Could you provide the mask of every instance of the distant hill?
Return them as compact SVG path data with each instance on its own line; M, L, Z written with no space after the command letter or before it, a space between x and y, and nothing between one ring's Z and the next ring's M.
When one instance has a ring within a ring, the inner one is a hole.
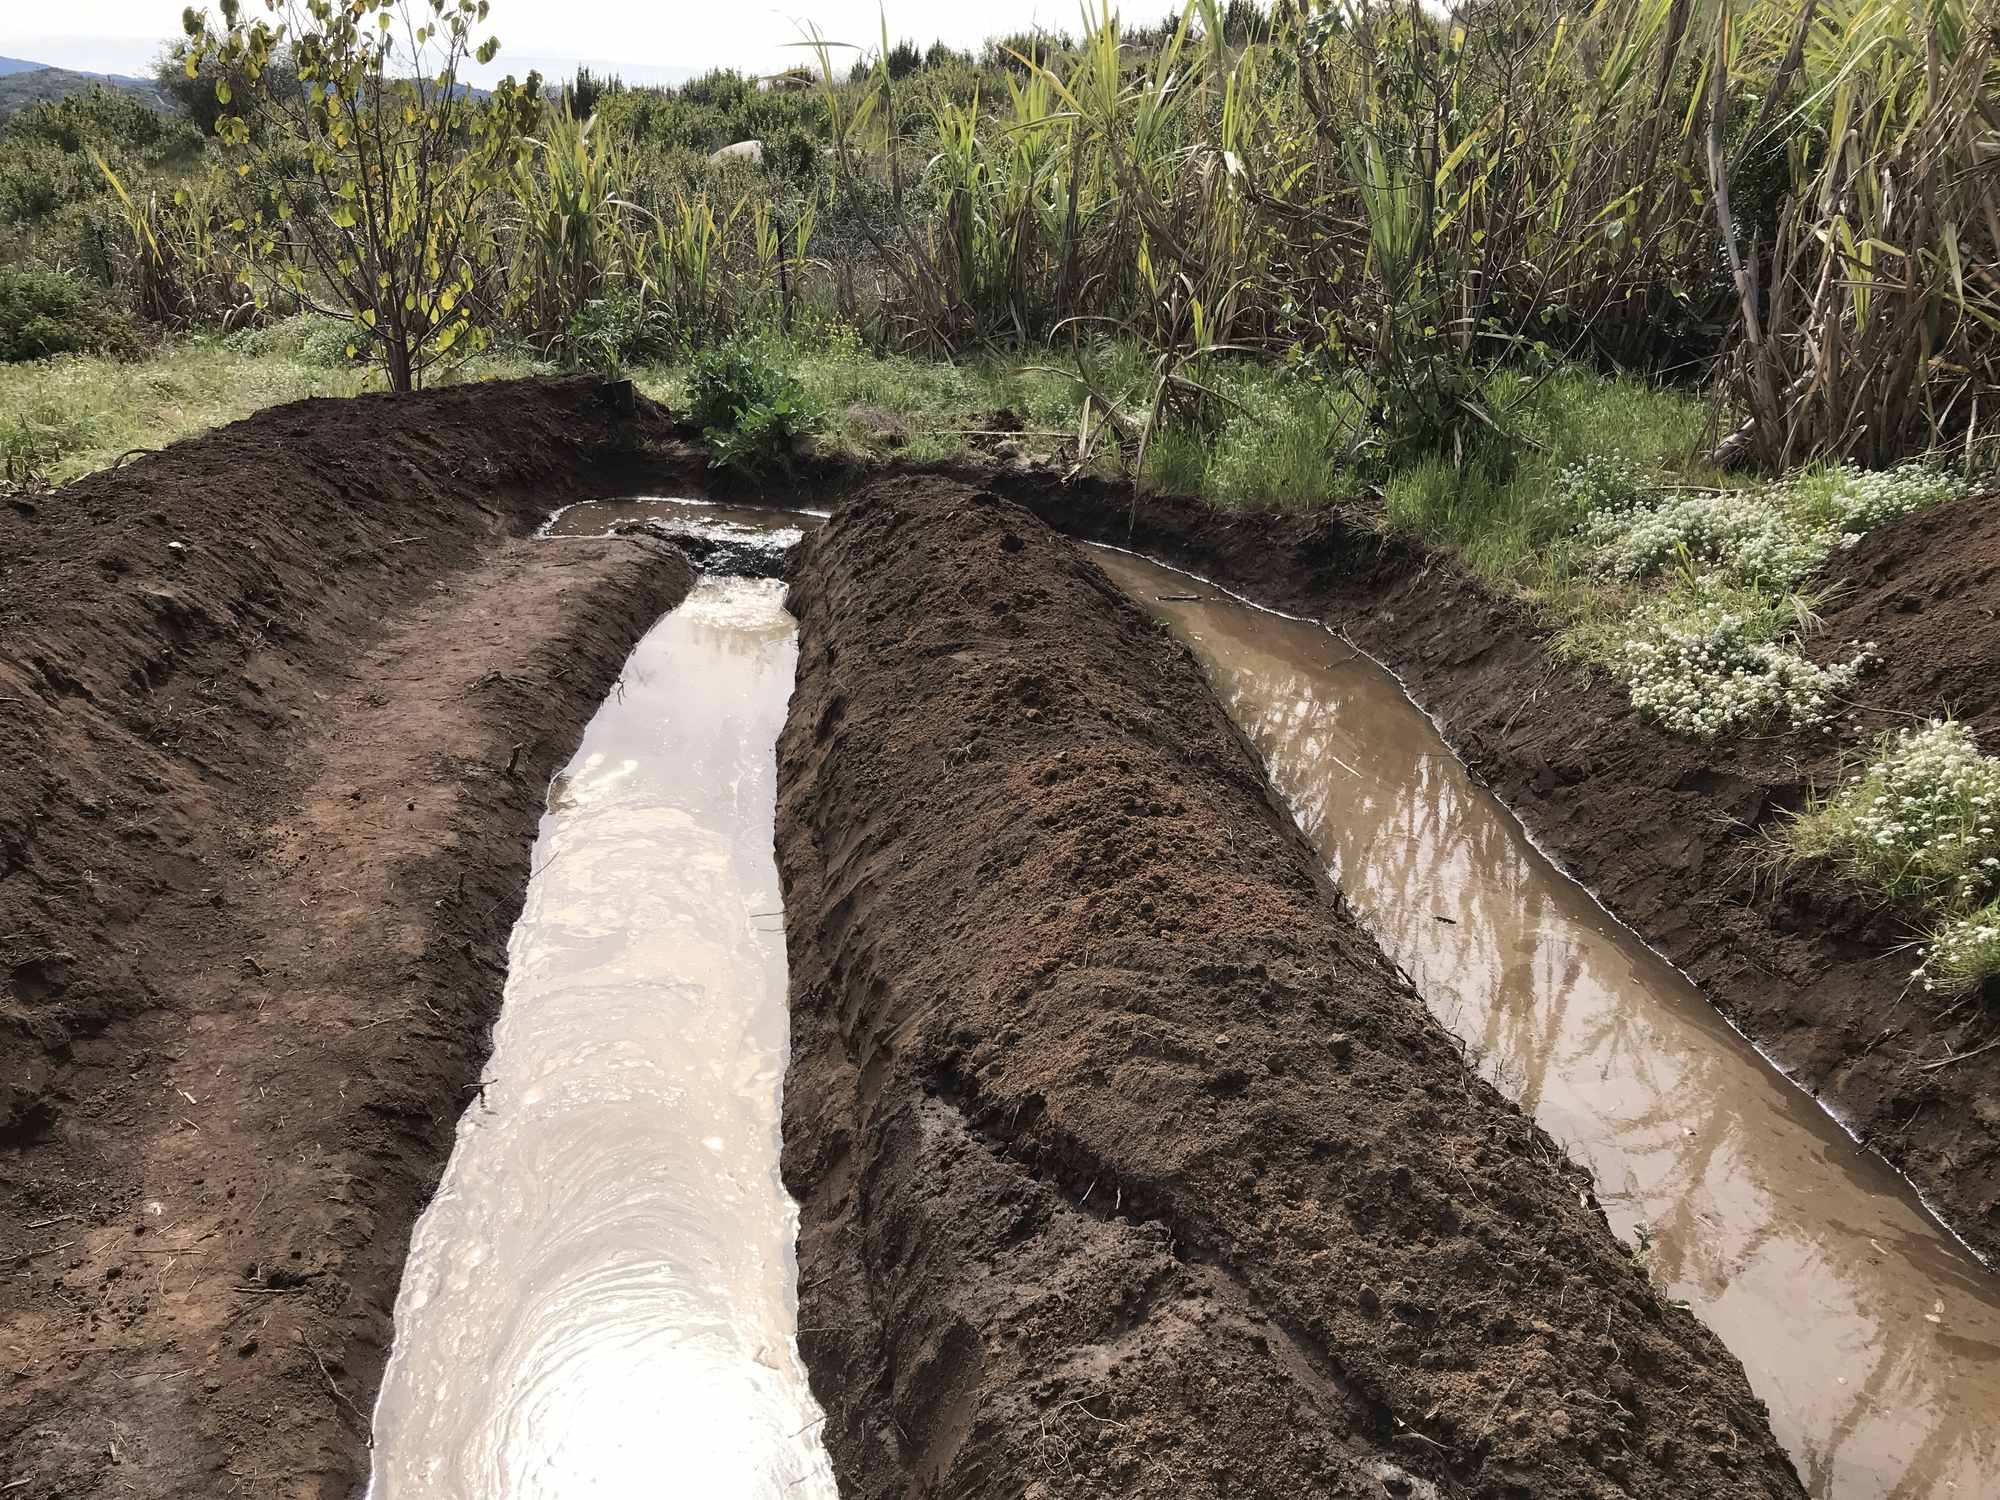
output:
M38 103L58 100L99 85L123 89L136 95L159 113L173 113L175 105L161 93L152 79L120 74L97 74L52 67L19 59L0 58L0 121Z

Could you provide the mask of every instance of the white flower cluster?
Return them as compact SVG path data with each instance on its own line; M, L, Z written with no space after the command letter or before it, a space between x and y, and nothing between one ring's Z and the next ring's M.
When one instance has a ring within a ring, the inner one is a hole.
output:
M2000 973L2000 901L1946 922L1933 931L1923 951L1923 961L1911 975L1921 982L1927 992L1942 989L1954 993L1965 991Z
M1761 494L1748 492L1674 495L1654 508L1635 503L1592 511L1578 534L1597 573L1608 578L1635 581L1655 575L1683 558L1703 573L1714 573L1733 583L1790 586L1814 571L1838 542L1835 536L1799 525Z
M1709 603L1671 617L1657 617L1648 633L1623 640L1613 667L1626 684L1633 706L1671 731L1706 741L1780 718L1802 726L1824 719L1828 700L1848 688L1876 660L1866 647L1848 663L1822 668L1786 646L1757 637L1742 614Z
M1900 731L1865 771L1855 776L1828 805L1830 827L1840 831L1835 851L1883 886L1916 888L1954 904L1969 901L2000 877L2000 759L1981 754L1973 735L1962 723L1935 719L1918 728Z
M1628 507L1638 502L1640 471L1619 454L1592 454L1565 466L1557 472L1552 484L1552 496L1575 512L1589 512Z
M1960 479L1922 464L1907 464L1892 470L1866 471L1845 464L1788 487L1794 499L1826 515L1833 529L1850 542L1862 532L1925 507L1954 499L1966 491Z
M1843 465L1761 491L1671 495L1655 504L1644 503L1627 469L1614 462L1573 466L1558 475L1558 484L1590 505L1577 534L1589 564L1604 578L1634 582L1656 575L1683 559L1699 573L1712 573L1737 584L1789 587L1808 577L1838 548L1852 545L1867 529L1963 493L1961 481L1921 464L1874 472Z

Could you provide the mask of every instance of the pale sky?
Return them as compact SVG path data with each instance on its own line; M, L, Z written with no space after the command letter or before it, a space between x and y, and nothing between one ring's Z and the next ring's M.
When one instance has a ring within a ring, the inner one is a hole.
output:
M474 77L479 82L536 68L551 77L571 72L579 62L622 73L629 81L646 82L727 65L762 74L804 60L795 47L801 21L816 22L829 38L872 47L879 37L878 0L492 0L491 24L503 47L493 66ZM66 0L56 5L0 0L0 55L95 72L144 72L165 41L179 35L182 0ZM906 36L923 46L938 38L960 47L1037 24L1075 32L1079 27L1078 0L930 0L883 0L892 39ZM1170 7L1166 0L1124 6L1128 20L1149 24Z

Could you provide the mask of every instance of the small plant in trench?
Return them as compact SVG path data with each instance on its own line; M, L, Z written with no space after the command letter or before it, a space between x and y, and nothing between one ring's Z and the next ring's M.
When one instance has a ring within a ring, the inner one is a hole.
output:
M820 431L825 423L824 411L796 379L748 343L734 342L698 355L689 372L688 386L691 417L702 429L713 465L753 475L790 467L798 438Z
M1832 700L1849 689L1874 660L1867 645L1846 663L1820 667L1796 650L1796 616L1784 602L1747 594L1698 588L1680 589L1639 608L1599 643L1566 642L1569 652L1602 658L1627 689L1634 708L1671 731L1705 741L1779 721L1801 726L1823 721Z
M1982 754L1968 727L1945 718L1887 736L1876 744L1869 763L1830 795L1811 803L1780 835L1782 849L1793 856L1826 858L1846 876L1894 899L1925 902L1947 910L1963 910L2000 882L2000 759ZM1962 935L1953 948L1970 951Z

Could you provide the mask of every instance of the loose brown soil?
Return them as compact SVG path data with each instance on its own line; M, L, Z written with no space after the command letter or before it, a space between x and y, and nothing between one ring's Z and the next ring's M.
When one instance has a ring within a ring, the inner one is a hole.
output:
M990 493L917 478L877 485L806 542L794 581L801 673L780 753L779 864L787 886L795 1054L785 1096L786 1180L801 1200L801 1338L845 1494L954 1496L1411 1495L1703 1497L1801 1494L1735 1361L1688 1312L1664 1306L1607 1229L1585 1174L1476 1073L1351 917L1183 648L1128 603L1074 547Z
M0 513L0 1125L0 1485L10 1500L65 1496L348 1496L366 1476L368 1423L410 1224L428 1197L478 1075L544 788L640 634L688 585L686 564L655 544L621 540L553 547L520 539L556 503L623 491L657 414L622 415L594 382L540 382L286 407Z
M1797 1493L1732 1360L1622 1260L1574 1167L1479 1083L1351 924L1186 659L1053 539L932 477L890 491L819 544L799 592L809 656L787 746L784 839L801 984L788 1172L806 1194L805 1339L851 1494L1354 1493L1661 1495ZM533 547L521 535L555 504L707 479L654 410L583 382L523 382L392 401L301 402L0 513L0 1491L17 1496L355 1493L406 1240L476 1086L543 788L639 634L688 584L682 561L643 540ZM1834 770L1828 747L1797 737L1702 752L1638 722L1614 692L1552 669L1530 621L1437 559L1332 519L1239 518L1149 499L1129 533L1125 494L1016 468L981 478L1070 532L1132 544L1271 603L1331 619L1404 674L1474 765L1559 856L1922 1186L1975 1244L2000 1252L2000 1054L1926 1067L1982 1043L2000 1006L1938 1017L1902 993L1904 921L1818 874L1775 887L1745 867L1746 838ZM1987 504L1885 527L1845 558L1828 636L1881 642L1867 731L1951 703L1992 743L2000 736L1999 519Z
M1329 621L1399 673L1465 759L1571 872L1700 986L1729 1019L1919 1187L1935 1210L1990 1262L2000 1259L2000 1051L1949 1062L2000 1036L2000 1008L1989 996L1951 1011L1908 987L1913 912L1893 910L1820 870L1776 880L1758 854L1758 835L1817 787L1831 786L1874 735L1950 708L1975 729L1989 749L2000 746L2000 508L1990 496L1915 515L1872 532L1825 579L1837 592L1817 648L1832 657L1850 640L1875 640L1887 665L1856 690L1865 707L1833 738L1815 732L1753 737L1706 749L1644 722L1612 683L1555 664L1534 620L1441 558L1333 516L1226 515L1194 503L1147 499L1132 519L1126 494L1015 474L1003 486L1065 532L1115 542L1201 573L1262 603Z

